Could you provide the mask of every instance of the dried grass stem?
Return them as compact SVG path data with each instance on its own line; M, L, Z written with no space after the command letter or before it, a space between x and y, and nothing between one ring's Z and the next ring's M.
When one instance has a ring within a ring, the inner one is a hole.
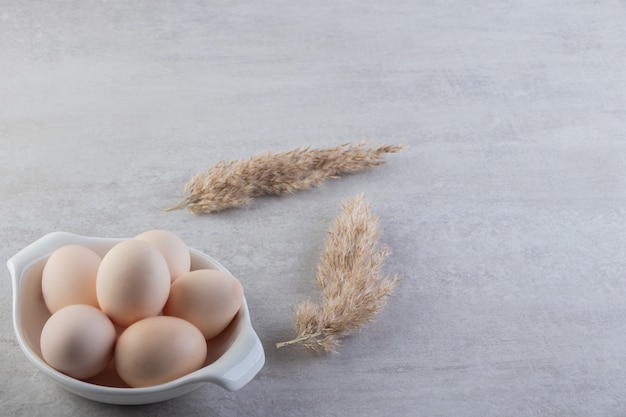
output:
M385 258L390 254L386 247L378 248L378 239L380 231L377 217L372 214L370 206L366 203L363 194L345 203L330 230L318 265L317 282L321 290L321 299L319 304L306 300L294 309L296 336L291 340L275 344L277 348L299 343L314 351L334 351L339 345L339 339L358 330L364 325L372 320L383 307L398 282L398 277L383 276L381 271Z
M265 195L286 195L298 190L305 190L322 184L325 180L360 171L383 164L385 154L397 152L405 147L401 145L386 145L375 148L367 147L366 143L355 143L323 148L303 148L282 152L261 154L244 161L220 161L209 169L194 176L185 186L183 192L185 196L181 202L165 210L165 212L185 208L195 213L207 213L216 212L228 208L250 204L255 197Z

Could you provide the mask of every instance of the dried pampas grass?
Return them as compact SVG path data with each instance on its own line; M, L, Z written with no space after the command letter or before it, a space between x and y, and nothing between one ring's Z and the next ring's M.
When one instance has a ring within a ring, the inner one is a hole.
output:
M381 267L389 252L386 247L378 248L379 226L377 217L371 214L371 209L362 194L345 203L330 230L318 265L317 282L321 290L321 300L319 304L309 301L305 301L295 308L295 338L289 341L278 343L277 348L299 343L314 351L334 351L339 345L339 339L358 330L373 318L384 306L389 296L398 283L398 277L386 277L381 274Z
M183 191L184 199L176 205L166 210L187 209L195 213L207 213L216 212L227 208L246 205L252 202L253 198L262 195L282 195L289 194L297 190L304 190L320 185L327 179L364 170L384 163L384 154L397 152L405 147L401 145L387 145L376 148L368 148L364 142L317 149L305 148L276 153L268 153L256 156L244 161L221 161L207 170L194 176L186 185Z

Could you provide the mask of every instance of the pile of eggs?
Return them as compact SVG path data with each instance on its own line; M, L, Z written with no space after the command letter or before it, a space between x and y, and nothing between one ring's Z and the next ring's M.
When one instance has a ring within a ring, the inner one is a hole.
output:
M117 244L102 257L87 247L73 244L64 246L54 251L46 262L42 274L42 293L45 304L51 314L42 330L40 344L43 358L50 366L72 377L84 380L99 374L111 363L123 381L132 387L146 387L168 382L203 367L207 354L207 341L221 333L231 322L243 304L243 290L241 284L234 276L222 271L205 269L191 270L190 252L184 241L173 233L163 230L151 230Z

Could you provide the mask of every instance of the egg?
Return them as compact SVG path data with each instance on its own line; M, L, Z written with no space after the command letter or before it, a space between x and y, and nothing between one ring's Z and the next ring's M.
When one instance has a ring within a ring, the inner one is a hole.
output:
M141 320L133 324L123 331L117 342L114 355L116 370L122 380L132 387L146 387L160 384L171 381L194 371L203 366L207 351L206 343L200 331L190 323L180 318L165 316L157 316Z
M136 236L135 239L143 240L155 246L161 253L167 262L170 273L171 280L173 281L181 275L190 271L191 259L189 249L183 240L175 234L169 231L156 229L144 232Z
M104 255L97 273L96 282L96 289L97 299L102 311L108 315L117 326L126 327L139 320L159 314L167 300L171 284L169 269L163 256L153 245L141 240L130 239L117 244Z
M239 280L230 274L219 270L199 269L185 274L172 283L168 300L163 309L163 314L183 318L198 327L206 340L216 336L227 327L242 306L243 300L243 289Z
M96 252L86 247L75 244L70 244L55 250L47 260L42 273L42 290L44 302L49 311L53 313L64 307L75 304L84 304L99 307L96 294L96 278L101 258Z
M116 337L116 330L113 324L105 314L98 309L92 306L77 304L58 309L45 323L41 333L40 346L43 358L52 367L74 378L83 379L92 377L104 370L112 359Z

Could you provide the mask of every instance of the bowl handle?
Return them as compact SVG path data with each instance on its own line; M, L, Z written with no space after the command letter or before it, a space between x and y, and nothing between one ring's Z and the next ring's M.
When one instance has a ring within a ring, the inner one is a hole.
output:
M264 351L260 340L255 332L250 328L239 338L237 338L233 344L217 361L193 374L192 382L210 382L216 384L229 391L236 391L240 389L253 379L263 366L265 361Z

